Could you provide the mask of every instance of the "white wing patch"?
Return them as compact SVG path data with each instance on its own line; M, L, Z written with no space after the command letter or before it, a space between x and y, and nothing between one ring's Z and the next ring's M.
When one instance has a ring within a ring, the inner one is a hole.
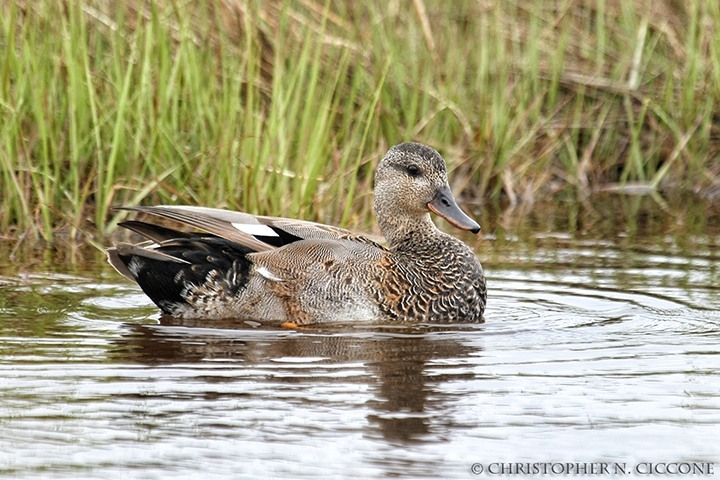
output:
M257 268L257 273L261 275L263 277L269 280L274 281L279 281L277 282L283 281L283 279L272 274L266 267L262 266Z
M278 237L279 236L273 229L266 225L258 223L259 224L238 223L232 222L232 226L238 230L244 233L254 236Z

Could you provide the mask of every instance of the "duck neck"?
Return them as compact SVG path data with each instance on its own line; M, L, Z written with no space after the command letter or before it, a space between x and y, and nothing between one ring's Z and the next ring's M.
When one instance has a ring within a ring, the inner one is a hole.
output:
M385 215L379 214L377 216L380 229L387 242L388 249L396 251L415 250L419 244L430 243L437 235L439 231L431 219L429 213L424 213L417 217L411 216L398 216L391 213Z

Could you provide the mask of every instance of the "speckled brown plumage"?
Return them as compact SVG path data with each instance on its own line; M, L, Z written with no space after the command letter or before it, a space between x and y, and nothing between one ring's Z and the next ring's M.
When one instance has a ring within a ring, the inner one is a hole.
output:
M458 208L449 190L445 162L434 149L417 143L405 143L392 148L381 161L376 172L374 210L387 244L383 246L363 236L340 228L309 222L197 207L133 207L127 209L167 218L207 233L189 233L138 221L124 222L125 226L149 238L151 242L137 245L120 244L108 250L109 261L122 274L139 284L145 293L167 314L183 317L204 318L238 317L266 321L291 322L299 325L323 322L394 320L437 323L482 321L486 300L486 282L481 265L469 247L459 240L438 230L430 219L429 211L437 213L459 228L476 232L481 228Z
M420 238L406 245L415 253L388 252L384 257L378 272L375 297L384 315L392 319L422 321L434 323L457 322L481 322L486 300L486 284L484 274L472 251L457 239L437 231L434 238Z

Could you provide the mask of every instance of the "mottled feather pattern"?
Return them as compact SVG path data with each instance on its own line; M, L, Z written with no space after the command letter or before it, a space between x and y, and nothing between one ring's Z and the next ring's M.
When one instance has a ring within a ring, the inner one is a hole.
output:
M481 322L486 302L486 290L484 273L471 250L457 239L438 232L437 238L431 239L424 237L409 242L405 247L413 251L413 261L408 261L406 253L388 253L383 260L376 284L376 299L384 314L390 318L406 321L420 321L432 323L465 322Z

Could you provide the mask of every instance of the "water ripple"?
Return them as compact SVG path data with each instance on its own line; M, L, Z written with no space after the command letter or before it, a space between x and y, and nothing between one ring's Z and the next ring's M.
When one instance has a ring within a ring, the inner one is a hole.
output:
M716 440L720 414L720 321L716 259L700 251L688 258L649 247L627 252L608 242L589 242L522 254L488 265L489 295L486 323L475 325L344 325L295 331L265 326L253 321L195 322L159 322L157 312L136 287L79 276L51 274L0 278L0 473L22 478L188 478L202 471L204 478L292 477L297 478L389 477L430 478L467 477L471 463L501 461L715 461L720 455ZM571 242L567 237L547 238L547 242Z

